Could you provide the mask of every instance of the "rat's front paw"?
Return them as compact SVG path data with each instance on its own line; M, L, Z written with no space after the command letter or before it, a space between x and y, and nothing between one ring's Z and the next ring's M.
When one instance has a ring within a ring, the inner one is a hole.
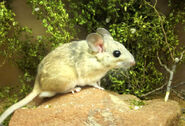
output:
M95 84L97 85L93 85L93 87L94 87L101 90L106 90L104 88L99 86L100 85Z

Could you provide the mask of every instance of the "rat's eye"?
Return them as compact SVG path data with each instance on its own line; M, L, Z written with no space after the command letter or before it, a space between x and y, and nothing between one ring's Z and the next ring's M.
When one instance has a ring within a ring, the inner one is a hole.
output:
M115 50L113 53L114 58L115 57L119 57L121 54L122 53L118 50Z

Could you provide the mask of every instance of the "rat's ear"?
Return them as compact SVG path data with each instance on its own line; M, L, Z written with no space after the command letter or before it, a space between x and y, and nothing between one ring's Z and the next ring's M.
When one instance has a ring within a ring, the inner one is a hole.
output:
M100 35L96 33L93 33L89 34L86 38L86 40L90 49L94 52L98 53L99 52L103 52L103 48L104 44L103 37Z
M110 35L111 36L110 32L108 31L104 28L97 28L96 32L104 36L105 35Z

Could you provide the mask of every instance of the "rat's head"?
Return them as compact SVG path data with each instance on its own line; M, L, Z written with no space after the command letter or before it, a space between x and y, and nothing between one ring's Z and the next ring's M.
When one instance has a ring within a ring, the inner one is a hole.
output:
M102 28L98 28L97 31L97 33L92 33L88 35L86 39L90 49L91 50L95 53L96 53L97 59L107 67L111 68L109 69L116 68L120 68L127 69L134 65L135 65L135 61L133 55L120 43L114 40L111 35L106 29Z

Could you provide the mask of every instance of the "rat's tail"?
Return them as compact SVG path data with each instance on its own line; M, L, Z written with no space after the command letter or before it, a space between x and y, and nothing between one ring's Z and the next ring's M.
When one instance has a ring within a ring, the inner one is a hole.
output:
M27 96L25 98L11 106L0 116L0 123L1 125L3 121L11 114L17 109L23 107L24 106L34 99L40 92L40 90L37 90L39 89L34 87L33 91Z

